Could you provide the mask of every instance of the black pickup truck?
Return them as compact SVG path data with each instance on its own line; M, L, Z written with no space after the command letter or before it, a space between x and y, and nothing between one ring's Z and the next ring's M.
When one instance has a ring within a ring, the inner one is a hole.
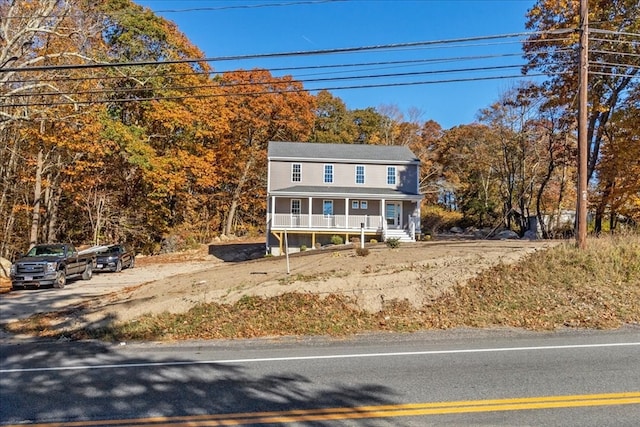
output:
M23 256L18 259L11 265L10 274L13 289L32 287L38 287L50 285L57 288L64 288L68 278L80 277L84 280L91 279L96 263L96 252L78 252L72 244L42 244L34 246Z

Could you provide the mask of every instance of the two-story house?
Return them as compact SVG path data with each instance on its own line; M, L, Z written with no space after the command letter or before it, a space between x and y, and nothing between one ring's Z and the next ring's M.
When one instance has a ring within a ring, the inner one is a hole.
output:
M284 254L285 248L292 252L296 252L305 247L310 249L329 243L333 235L340 235L346 243L354 237L384 241L390 238L413 242L420 233L420 204L423 197L419 191L420 161L407 147L353 144L308 143L292 142L270 142L268 148L267 221L267 252L276 255Z

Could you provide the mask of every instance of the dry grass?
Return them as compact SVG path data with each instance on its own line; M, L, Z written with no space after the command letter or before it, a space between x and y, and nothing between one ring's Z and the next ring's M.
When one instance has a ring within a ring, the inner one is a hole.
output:
M640 321L640 236L620 236L590 240L587 251L580 251L572 245L562 245L548 251L534 254L523 263L509 267L501 266L481 275L466 286L457 287L451 294L440 299L427 311L426 324L431 327L471 326L480 327L495 325L511 326L537 330L552 329L563 326L593 328L614 328L626 323L636 323Z
M467 284L455 287L452 291L419 310L415 310L407 301L391 301L382 312L372 314L358 309L349 298L337 295L322 297L315 295L291 293L271 298L246 297L235 304L202 304L183 314L168 314L141 317L135 321L98 330L75 330L64 334L74 339L93 338L108 340L164 340L242 338L290 335L321 335L344 336L357 333L377 331L403 332L437 328L509 326L535 330L551 330L559 327L614 328L626 324L640 322L640 235L628 235L589 239L587 251L580 251L571 244L565 244L532 255L519 264L498 266L482 274ZM48 315L6 326L9 331L55 337L50 327L52 320Z

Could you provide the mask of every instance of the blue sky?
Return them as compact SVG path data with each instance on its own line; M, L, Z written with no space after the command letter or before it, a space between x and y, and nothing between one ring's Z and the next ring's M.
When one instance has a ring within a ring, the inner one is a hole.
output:
M525 32L525 13L535 4L533 0L204 0L134 0L176 23L183 33L210 58L246 56L293 52L300 54L289 56L212 62L216 71L258 68L270 69L275 76L289 74L302 81L307 90L329 88L333 95L342 99L349 109L388 106L396 107L409 121L411 110L419 112L419 121L434 120L446 129L475 121L479 110L489 106L522 79L507 77L517 75L522 64L520 37L483 38ZM307 55L311 51L323 51L356 47L353 52ZM384 45L385 49L363 50L358 48ZM355 89L344 89L352 86L369 86ZM484 77L495 78L490 80L477 80Z

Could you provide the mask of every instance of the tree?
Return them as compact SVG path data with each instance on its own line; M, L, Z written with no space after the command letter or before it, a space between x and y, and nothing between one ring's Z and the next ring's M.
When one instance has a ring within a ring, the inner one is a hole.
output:
M255 69L253 70L239 70L223 74L220 78L220 83L225 95L226 106L229 111L229 122L230 130L218 152L218 162L222 184L219 188L218 196L225 201L226 211L224 234L229 235L233 234L239 209L255 224L265 216L266 187L266 149L268 141L306 141L313 130L315 102L313 97L303 90L302 84L293 80L290 76L274 77L267 70Z
M86 80L78 79L78 71L60 66L80 64L94 57L100 43L95 40L97 21L95 14L83 15L86 3L82 1L42 1L0 2L0 12L6 25L0 26L0 59L3 69L0 75L0 131L12 139L1 138L2 149L14 152L3 169L17 177L25 170L16 167L17 158L33 171L18 181L5 181L0 217L4 226L1 240L10 239L21 246L24 239L33 244L39 240L52 238L56 228L58 202L61 196L60 172L74 156L69 156L68 147L58 145L56 134L59 130L77 130L78 124L87 109L79 95L87 86ZM28 236L11 237L17 214L25 215L29 209L31 217ZM30 197L26 198L24 184L32 186ZM4 247L3 253L12 252L12 248ZM12 143L12 148L8 149L7 143ZM49 67L41 70L33 67ZM27 211L20 206L29 206ZM44 224L49 230L41 229Z
M106 198L113 207L125 207L126 214L112 217L105 232L112 235L136 232L136 238L152 251L158 250L158 245L170 234L182 229L202 240L210 238L211 222L215 222L215 211L217 207L210 196L218 184L216 156L222 136L228 132L227 116L221 90L218 83L207 76L212 70L206 62L179 62L175 63L138 66L129 70L113 69L109 81L112 91L107 116L103 118L104 128L103 139L118 146L112 165L118 166L113 171L126 185L122 188L104 187L99 192L112 195ZM104 34L109 56L122 61L139 61L150 62L204 57L202 52L190 43L174 24L156 16L150 11L125 0L115 0L102 5L108 18Z
M438 200L445 208L462 212L466 223L475 225L495 227L503 222L500 194L500 181L497 175L500 159L496 151L498 144L498 137L488 126L476 124L455 127L444 132L441 138L437 142L434 159L440 170L436 182L439 189L439 195Z
M343 143L352 143L356 138L356 130L355 125L351 119L350 113L343 101L339 98L334 96L329 92L324 90L319 92L316 96L315 121L312 134L309 139L310 142Z
M438 143L443 135L443 129L437 122L430 120L423 123L417 131L417 135L414 135L414 124L401 125L401 135L406 134L408 135L402 139L408 141L408 146L412 151L421 160L420 175L420 190L425 196L425 202L433 204L437 204L441 191L438 180L442 172L442 168L438 161Z
M383 139L381 133L383 118L384 117L373 108L369 107L370 108L352 110L352 120L356 128L356 137L353 143L366 144L377 144L381 143Z
M618 221L620 217L640 224L640 135L638 131L640 124L640 108L630 108L620 111L612 117L612 126L608 127L606 135L606 143L603 148L602 157L599 167L601 184L595 199L597 214L596 219L601 221L608 207L610 216L609 229L613 231L616 227ZM596 225L596 229L602 229L602 223Z
M589 108L587 124L588 156L588 179L593 178L598 167L603 146L607 141L608 128L615 113L625 103L629 96L638 86L638 74L640 70L640 58L637 54L637 42L635 38L640 31L640 8L637 0L590 1L589 21L593 23L590 30L589 50L590 78L588 85L588 96ZM527 28L537 31L524 44L525 56L529 62L524 71L538 70L548 75L549 79L542 86L546 94L550 94L548 105L565 106L568 117L563 121L566 126L573 126L576 108L575 102L578 86L578 68L577 63L579 44L579 0L538 0L528 14ZM601 218L596 220L596 232L600 229ZM602 208L595 213L601 217Z
M127 0L111 0L97 3L84 0L60 1L0 2L3 20L13 25L0 25L3 65L11 66L0 73L0 125L3 131L0 135L0 170L5 172L0 200L0 237L2 254L9 254L31 241L61 239L87 242L99 240L102 234L114 239L134 238L142 246L153 248L173 229L186 224L203 224L202 218L210 219L215 208L210 196L216 186L215 156L219 141L228 130L219 85L208 77L209 66L205 63L161 64L166 60L203 57L201 53L178 31L176 26ZM67 66L116 63L129 61L160 62L156 65L125 67L77 68Z

